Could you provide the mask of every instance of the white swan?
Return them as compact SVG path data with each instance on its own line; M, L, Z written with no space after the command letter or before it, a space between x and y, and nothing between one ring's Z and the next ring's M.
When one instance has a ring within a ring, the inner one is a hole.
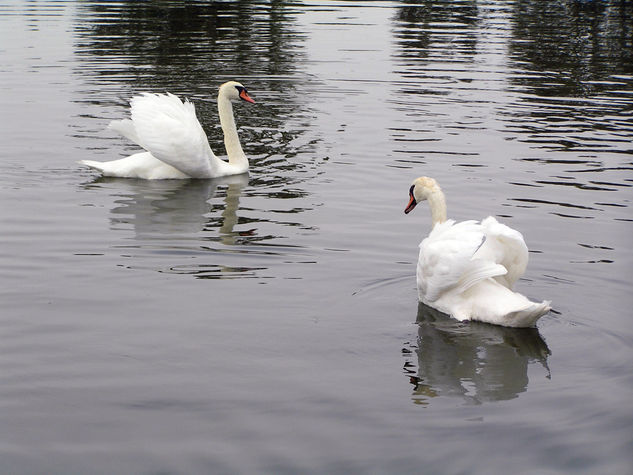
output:
M161 179L212 178L248 172L249 163L241 147L233 114L232 101L241 100L254 103L243 85L233 80L220 86L217 100L221 126L224 134L224 140L229 162L220 159L212 152L206 135L196 116L194 105L187 100L183 103L179 98L171 94L160 94L146 93L133 97L131 101L131 119L112 121L108 126L147 150L122 159L105 162L83 160L79 162L102 172L104 176L128 178Z
M429 235L421 243L416 275L420 301L461 321L474 320L511 327L534 327L539 318L550 310L550 302L533 303L521 294L512 291L513 285L524 272L528 261L528 250L521 233L500 223L493 217L489 217L480 222L472 220L457 223L446 219L446 206L444 194L435 180L428 177L419 177L413 183L409 190L410 200L405 210L407 214L421 201L428 200L430 206L433 226Z

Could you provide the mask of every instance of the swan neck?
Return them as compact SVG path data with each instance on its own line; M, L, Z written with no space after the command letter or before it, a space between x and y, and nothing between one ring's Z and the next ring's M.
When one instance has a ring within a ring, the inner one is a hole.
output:
M444 223L447 219L446 201L443 193L440 189L429 194L427 200L428 200L431 213L432 222L433 226L438 223Z
M230 100L221 93L218 98L218 109L221 127L223 132L225 147L230 165L239 165L248 167L248 161L242 149L239 139L233 112L232 104Z

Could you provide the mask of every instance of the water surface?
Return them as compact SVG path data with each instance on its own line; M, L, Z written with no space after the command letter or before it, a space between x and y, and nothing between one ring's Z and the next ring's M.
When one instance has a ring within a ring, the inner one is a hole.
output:
M631 253L633 181L633 52L630 2L542 2L485 0L449 2L159 2L16 2L0 7L0 106L2 113L0 164L0 302L0 473L506 473L628 473L633 465L630 398L632 390ZM417 245L430 228L428 210L422 206L409 216L402 214L411 180L423 174L437 178L447 195L450 216L456 219L495 217L523 232L530 249L530 264L517 289L531 298L553 300L553 311L540 320L537 329L517 330L457 322L417 303L415 284ZM138 150L105 128L110 120L127 116L127 102L135 93L168 91L192 99L214 151L224 153L215 100L217 86L230 78L243 81L258 104L236 106L240 137L251 162L250 176L211 180L153 182L103 178L76 163L80 159L112 160Z

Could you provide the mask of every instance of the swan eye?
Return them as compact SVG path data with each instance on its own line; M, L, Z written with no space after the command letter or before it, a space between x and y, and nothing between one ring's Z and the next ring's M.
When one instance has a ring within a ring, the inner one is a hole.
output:
M415 185L413 185L410 187L409 194L411 196L413 196Z

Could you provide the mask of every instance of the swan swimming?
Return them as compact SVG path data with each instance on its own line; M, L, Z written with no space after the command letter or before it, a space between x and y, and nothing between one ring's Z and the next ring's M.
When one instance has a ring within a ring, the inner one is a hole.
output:
M520 232L498 222L494 217L490 216L480 222L473 220L458 222L447 220L445 196L435 180L428 177L418 177L412 184L409 191L409 202L404 211L408 215L420 201L429 201L433 228L428 236L421 242L416 274L419 300L425 304L462 321L475 320L510 327L534 327L537 320L551 309L549 300L538 303L532 302L523 295L512 290L515 283L524 272L528 262L528 249Z
M210 148L207 137L196 116L194 105L187 100L183 102L177 97L169 93L164 94L144 93L131 98L131 119L112 121L108 126L146 150L121 159L105 162L83 160L78 162L102 172L103 176L127 178L164 179L213 178L244 173L248 171L249 165L248 160L241 147L233 114L232 102L240 100L251 103L256 102L249 96L245 87L238 82L230 81L220 86L217 100L220 122L224 135L224 141L228 158L228 162L217 157Z

